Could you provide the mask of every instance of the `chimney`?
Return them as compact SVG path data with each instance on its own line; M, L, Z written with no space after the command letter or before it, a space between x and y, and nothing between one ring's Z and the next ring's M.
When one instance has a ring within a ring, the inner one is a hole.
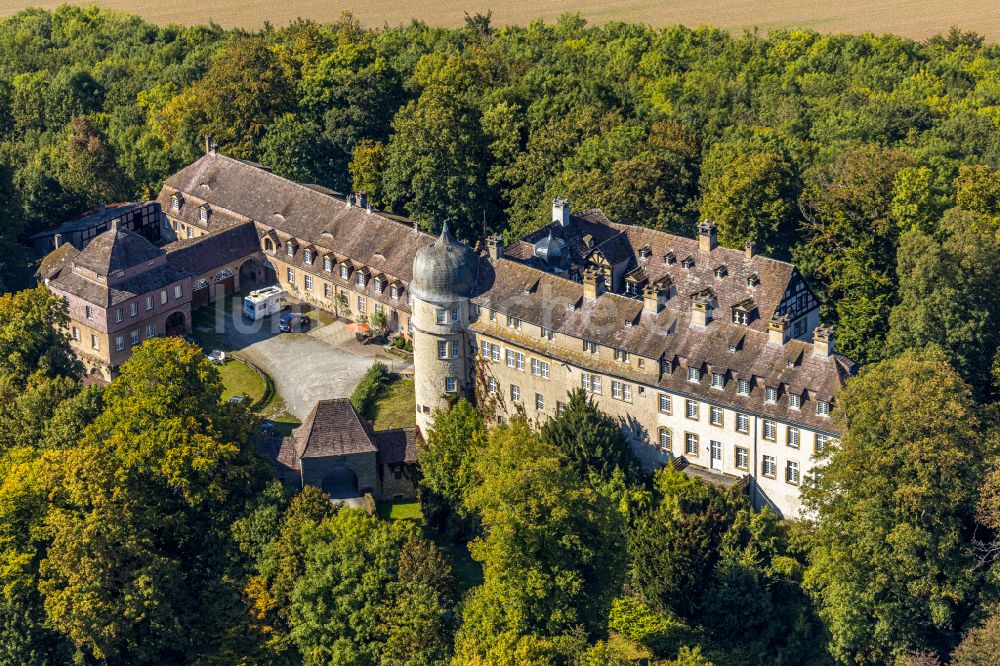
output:
M218 155L219 153L219 145L216 143L212 143L211 148L211 154L214 155Z
M208 154L212 153L211 135L207 134L204 136L205 144L205 153Z
M745 245L744 249L745 259L748 260L752 259L756 253L756 246L754 240L748 240Z
M814 355L822 357L828 357L832 355L834 351L834 330L830 327L826 327L820 326L815 329L813 336L814 347L813 351Z
M498 234L492 234L487 239L488 255L491 261L495 261L503 257L504 247L504 241L502 236Z
M703 221L698 224L698 232L699 250L702 252L709 252L717 247L717 229L714 223L707 221Z
M711 296L707 294L697 294L692 299L692 314L691 323L696 326L704 327L711 323L713 316L713 309Z
M569 201L564 198L557 198L553 201L552 208L552 222L557 223L564 228L570 226L570 208Z
M665 290L661 285L655 284L649 284L643 290L643 312L650 314L657 314L663 310L665 303Z
M62 233L56 233L53 237L53 249L58 249L62 244Z
M583 273L583 288L584 297L588 299L596 299L602 293L604 283L603 278L596 269L588 268Z
M372 212L372 207L370 203L368 203L366 209L366 214L370 215Z
M788 315L783 315L775 313L771 318L768 325L768 343L774 345L783 345L789 340L790 319Z

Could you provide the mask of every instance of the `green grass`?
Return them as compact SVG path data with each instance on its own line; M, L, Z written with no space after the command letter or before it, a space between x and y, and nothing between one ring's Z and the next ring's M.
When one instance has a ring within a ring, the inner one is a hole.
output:
M419 503L415 501L387 501L379 504L377 509L377 513L380 518L391 520L410 520L420 523L422 520L422 511Z
M483 584L482 566L472 558L465 544L454 544L444 535L424 528L424 537L434 542L450 564L459 587L459 593L463 594L471 588ZM386 501L379 504L377 508L377 515L381 518L387 520L407 520L422 526L422 509L417 501Z
M373 409L373 421L375 430L385 430L397 428L408 428L415 427L415 389L413 381L397 378L383 392L377 400Z
M249 398L251 404L262 398L265 391L265 381L257 372L241 361L236 359L229 359L219 369L224 386L223 397L224 401L234 396L246 394Z

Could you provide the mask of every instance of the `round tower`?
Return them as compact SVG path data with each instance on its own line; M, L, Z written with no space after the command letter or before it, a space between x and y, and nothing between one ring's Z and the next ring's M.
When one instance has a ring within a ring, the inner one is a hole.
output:
M413 275L409 288L412 298L415 398L417 414L416 424L425 435L432 424L435 410L446 408L450 399L470 395L472 386L471 367L472 352L469 348L467 329L470 317L470 298L473 294L477 278L479 258L470 248L453 237L445 224L439 237L433 242L417 251L414 258Z

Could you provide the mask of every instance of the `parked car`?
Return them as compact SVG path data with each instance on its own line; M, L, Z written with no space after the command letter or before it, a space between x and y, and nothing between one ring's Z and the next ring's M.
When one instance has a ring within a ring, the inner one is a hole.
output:
M268 420L264 420L260 422L258 427L261 432L266 435L270 435L275 431L276 425L274 421Z
M226 355L224 351L220 350L211 350L207 355L208 360L214 364L221 365L225 363L226 359Z
M304 332L310 329L311 321L306 315L295 313L290 313L282 316L279 321L279 330L282 332Z
M229 398L228 403L233 404L241 404L247 401L248 397L245 395L236 395Z

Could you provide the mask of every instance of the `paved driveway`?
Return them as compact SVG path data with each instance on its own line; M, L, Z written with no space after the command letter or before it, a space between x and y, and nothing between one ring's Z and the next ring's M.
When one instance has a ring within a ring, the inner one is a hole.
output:
M364 373L377 358L397 372L412 364L387 353L378 345L361 345L355 339L354 334L346 331L344 323L339 321L323 325L316 325L307 334L277 333L277 318L271 317L249 326L241 320L238 312L223 312L222 307L215 312L213 328L234 351L262 369L270 375L289 412L303 420L320 399L349 397Z

